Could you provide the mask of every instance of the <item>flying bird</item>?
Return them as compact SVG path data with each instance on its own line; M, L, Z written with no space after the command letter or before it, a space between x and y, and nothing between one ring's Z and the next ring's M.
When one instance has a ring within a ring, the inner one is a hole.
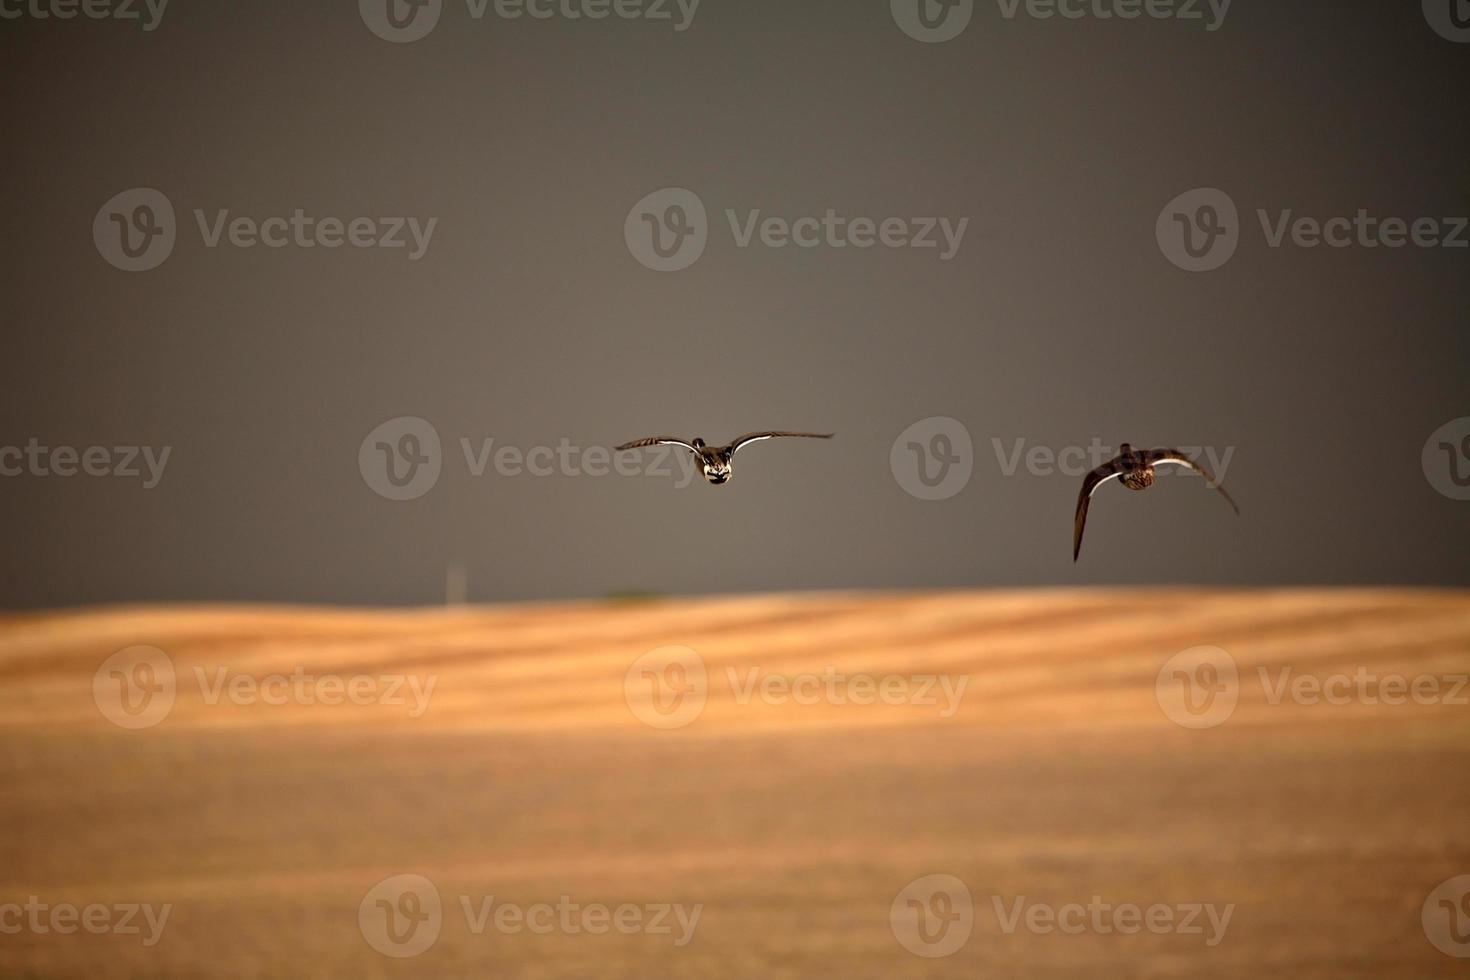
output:
M1091 497L1101 485L1116 478L1129 490L1142 491L1154 485L1157 466L1168 465L1184 466L1197 472L1214 486L1239 516L1239 509L1229 494L1204 467L1177 450L1163 449L1136 451L1127 443L1123 443L1120 455L1089 473L1084 479L1077 505L1074 528L1074 563L1078 558Z
M776 438L809 438L830 439L834 435L800 432L771 431L751 433L741 436L725 446L708 446L700 437L689 442L673 437L661 436L638 440L617 446L615 451L624 451L660 445L672 445L684 448L692 452L701 464L703 475L707 482L714 485L722 485L731 479L731 460L735 453L748 444Z

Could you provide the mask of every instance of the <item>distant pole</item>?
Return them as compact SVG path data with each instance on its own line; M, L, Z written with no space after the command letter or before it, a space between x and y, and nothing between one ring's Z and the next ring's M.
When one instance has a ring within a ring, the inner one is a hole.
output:
M445 606L461 606L467 603L467 570L462 562L453 562L447 565L445 583Z

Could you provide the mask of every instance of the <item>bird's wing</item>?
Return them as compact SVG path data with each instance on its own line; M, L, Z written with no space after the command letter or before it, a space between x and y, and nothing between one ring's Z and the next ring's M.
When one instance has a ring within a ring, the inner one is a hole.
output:
M830 433L826 434L784 431L770 431L744 434L731 442L730 449L732 454L748 444L771 439L792 437L830 439L834 435Z
M1230 495L1205 467L1177 450L1163 449L1155 449L1146 453L1145 457L1150 465L1177 465L1189 468L1198 473L1225 498L1236 514L1240 513L1238 506Z
M618 452L643 448L660 445L674 445L682 447L692 452L697 452L694 446L689 443L675 437L661 436L642 439L630 442L617 446L614 451Z
M1074 562L1078 559L1091 497L1098 487L1107 481L1120 477L1125 469L1120 459L1114 459L1089 473L1085 478L1079 495L1074 522Z

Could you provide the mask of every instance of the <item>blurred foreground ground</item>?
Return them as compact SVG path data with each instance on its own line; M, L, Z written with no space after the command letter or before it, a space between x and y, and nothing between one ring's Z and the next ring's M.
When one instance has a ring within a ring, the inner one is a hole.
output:
M1470 900L1430 894L1470 868L1470 688L1470 594L1393 591L1206 592L1200 590L766 597L383 612L250 608L118 609L12 616L0 620L0 976L861 977L1454 977L1470 969L1430 940L1470 956ZM1004 925L1012 909L1095 903L1233 909L1226 930L1127 933L1089 921L1079 930ZM694 930L605 932L554 922L548 931L496 926L495 908L701 906ZM27 902L59 906L172 907L155 944L140 912L140 935L17 925ZM442 904L433 910L375 886L399 874L427 878ZM964 896L899 894L930 874L964 883L974 922L956 910ZM1238 680L1190 660L1170 659L1202 644L1228 652ZM138 644L164 652L144 673L112 656ZM322 705L355 683L362 704Z

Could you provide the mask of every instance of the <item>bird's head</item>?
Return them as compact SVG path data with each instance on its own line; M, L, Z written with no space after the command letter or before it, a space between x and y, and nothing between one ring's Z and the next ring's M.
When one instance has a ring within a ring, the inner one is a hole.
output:
M731 474L731 455L728 451L716 449L703 449L700 454L700 458L703 475L707 482L713 485L722 485L729 481Z

